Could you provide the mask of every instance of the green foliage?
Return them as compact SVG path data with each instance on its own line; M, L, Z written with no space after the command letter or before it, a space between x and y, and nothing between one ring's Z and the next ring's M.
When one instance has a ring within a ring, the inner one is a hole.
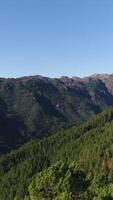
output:
M74 126L67 129L63 129L57 133L47 138L41 139L36 139L31 141L24 145L20 148L5 155L1 156L0 161L0 200L30 200L31 196L34 195L33 200L36 198L43 199L51 198L55 199L67 199L72 200L76 197L77 200L92 200L113 199L113 157L112 159L113 151L113 106L102 113L93 117L78 127ZM54 195L51 197L48 195ZM61 160L61 162L57 161Z
M59 162L54 165L43 171L38 174L37 175L33 180L29 187L29 194L27 198L33 200L37 199L38 200L71 200L76 198L79 199L83 199L83 195L84 193L87 189L89 185L89 181L87 180L85 175L84 172L79 169L78 168L74 162L71 166L66 163Z

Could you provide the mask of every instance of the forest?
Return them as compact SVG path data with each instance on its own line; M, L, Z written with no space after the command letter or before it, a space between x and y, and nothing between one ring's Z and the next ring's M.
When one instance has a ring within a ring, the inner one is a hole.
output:
M19 148L1 156L0 161L0 200L47 200L71 200L76 199L80 200L84 199L89 200L108 200L113 199L113 157L112 159L113 151L113 106L100 113L92 117L88 120L80 125L74 126L67 128L63 128L56 133L46 138L40 139L34 139L23 145Z

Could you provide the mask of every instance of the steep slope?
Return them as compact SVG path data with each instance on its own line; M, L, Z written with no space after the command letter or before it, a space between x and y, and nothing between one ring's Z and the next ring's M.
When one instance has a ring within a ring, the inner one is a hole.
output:
M12 115L11 113L9 114L7 110L7 106L4 101L0 98L0 152L4 152L4 153L10 150L10 145L13 149L13 147L17 147L21 144L25 142L24 127L25 129L24 123L21 118L17 117L19 116L13 113Z
M74 126L60 131L56 134L50 137L40 140L36 139L26 144L22 147L17 150L13 151L9 154L2 156L0 160L0 200L23 200L28 193L28 188L32 181L35 177L37 173L43 170L60 160L70 163L70 162L74 161L79 167L83 169L88 179L90 179L90 185L88 190L91 195L91 199L104 199L105 195L106 196L110 197L105 199L112 199L113 193L113 157L112 159L113 151L113 106L102 113L97 115L90 119L82 125L77 127ZM101 194L101 197L98 196Z
M14 79L0 79L0 99L4 104L6 108L4 112L6 117L4 123L1 122L3 127L0 130L0 153L5 152L20 145L33 138L41 138L48 135L53 133L63 127L67 127L74 124L79 124L84 121L91 116L101 111L108 106L113 105L113 92L112 88L113 84L113 75L96 75L91 77L81 78L83 79L75 77L71 78L67 77L62 77L58 79L54 79L40 76L36 76L26 77ZM0 109L0 116L2 116L2 112ZM10 123L6 121L10 119Z

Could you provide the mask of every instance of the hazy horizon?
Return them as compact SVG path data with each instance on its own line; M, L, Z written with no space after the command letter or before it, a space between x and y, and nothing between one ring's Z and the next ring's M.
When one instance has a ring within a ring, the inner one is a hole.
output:
M94 76L99 75L104 75L102 76L107 75L113 75L113 73L94 73L85 75L82 76L74 74L71 76L65 75L65 74L58 76L48 76L41 74L24 74L20 76L0 76L0 78L9 79L16 79L21 78L28 77L32 76L31 77L39 76L47 78L58 78L58 79L62 77L74 78L75 77L82 78Z

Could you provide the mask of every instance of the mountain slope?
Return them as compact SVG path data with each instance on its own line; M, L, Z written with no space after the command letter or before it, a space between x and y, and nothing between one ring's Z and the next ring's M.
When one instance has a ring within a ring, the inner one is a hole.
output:
M0 78L0 106L5 105L4 115L7 116L2 118L2 110L0 110L0 114L1 118L0 123L0 127L2 127L0 130L0 152L6 152L13 148L15 148L19 146L33 138L41 138L48 135L53 133L63 127L67 127L74 124L79 124L84 121L88 118L96 113L100 112L108 106L113 105L113 75L96 75L84 78L79 78L75 77L71 78L67 77L62 77L58 79L49 78L40 76L35 76L25 77L14 79L8 79ZM2 124L2 120L4 121Z
M113 181L113 161L112 157L113 153L113 106L100 114L95 116L87 121L82 125L78 127L74 126L60 131L56 134L50 137L40 140L36 139L26 144L22 147L17 150L13 151L9 154L5 155L0 158L0 200L12 200L14 199L18 200L23 200L28 193L28 187L37 173L47 168L61 159L64 162L70 162L74 161L78 165L80 169L83 169L88 179L90 179L90 188L88 189L91 194L92 198L103 199L97 196L100 194L104 196L113 194L113 190L111 189Z

